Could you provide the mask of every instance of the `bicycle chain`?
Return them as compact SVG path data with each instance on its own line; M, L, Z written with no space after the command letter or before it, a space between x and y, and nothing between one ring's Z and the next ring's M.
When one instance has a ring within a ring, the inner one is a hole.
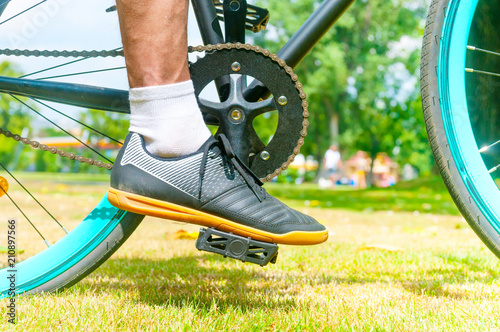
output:
M30 145L32 148L50 152L57 155L84 163L101 168L103 167L109 170L114 166L110 163L106 163L90 158L83 157L70 152L43 144L37 141L28 139L17 134L14 134L9 131L6 131L0 128L0 133L6 137L11 138L26 145Z
M303 90L303 85L299 82L298 77L286 63L275 54L266 49L248 44L236 43L225 43L225 44L191 46L188 47L188 52L210 52L225 49L243 49L260 53L268 57L285 70L295 84L297 90L302 101L303 117L304 119L302 124L301 137L298 141L292 155L277 169L273 173L266 176L265 180L268 181L278 175L285 170L300 152L301 147L307 134L308 121L309 113L308 109L309 105L306 99L306 95ZM0 133L6 137L11 138L26 145L30 145L32 148L50 152L57 155L101 168L103 167L109 170L113 167L111 163L105 163L101 161L90 158L86 158L64 150L49 146L7 131L0 128ZM109 56L114 57L119 56L123 56L123 51L58 51L20 50L0 49L0 55L32 56L53 57L105 57Z
M123 50L113 50L107 51L103 50L99 51L95 50L91 51L77 51L75 50L71 51L63 50L65 51L51 50L53 51L45 50L42 51L38 50L2 49L0 49L0 55L13 56L23 56L30 57L28 56L41 57L83 57L87 58L106 57L114 57L123 56Z

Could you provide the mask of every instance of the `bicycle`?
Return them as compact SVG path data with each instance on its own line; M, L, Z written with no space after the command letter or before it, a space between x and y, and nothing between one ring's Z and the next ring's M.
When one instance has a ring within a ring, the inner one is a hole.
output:
M190 67L198 96L209 82L215 81L222 103L214 103L200 98L200 105L207 123L219 125L220 130L227 134L236 153L247 161L252 170L264 180L269 180L285 169L299 151L307 131L309 112L301 84L292 70L355 0L325 0L314 12L304 24L276 55L260 48L245 44L245 30L259 31L265 27L269 18L267 10L247 4L245 0L222 1L191 0L205 46L194 48L190 51L205 51L207 56ZM68 233L57 242L46 249L19 264L18 269L23 271L17 284L19 292L53 291L69 287L85 277L110 257L126 240L142 221L143 216L118 210L111 205L105 196L85 219ZM498 187L492 187L493 178L489 175L485 180L491 199L486 200L481 196L473 199L476 209L460 204L470 191L459 172L448 169L448 160L458 164L457 153L465 146L459 144L459 149L441 152L453 134L445 130L435 133L434 125L445 118L438 106L429 107L437 90L441 93L443 82L435 80L428 85L423 84L424 105L431 141L439 167L454 198L471 225L495 253L500 256L498 233L495 228L500 222L498 207L492 205L500 196ZM36 111L30 102L52 107L41 100L118 113L128 113L128 96L126 91L99 87L31 79L0 76L0 92L8 95L16 101ZM438 7L442 11L465 5L458 0L442 0L433 2L429 16L422 59L422 82L429 81L432 64L441 53L441 48L430 43L435 35L441 36L444 16L436 14ZM0 54L12 56L69 57L84 59L100 56L121 57L121 49L99 52L1 49ZM281 122L272 141L266 145L252 132L251 121L257 114L278 110ZM98 167L110 168L112 164L72 154L8 132L2 128L3 139L11 139ZM261 77L244 64L257 60L277 79ZM477 4L477 0L460 11L471 22ZM9 290L6 281L7 268L0 272L2 297ZM483 164L473 168L465 168L466 172L475 171L480 178L488 174ZM257 79L247 86L245 81L230 75L236 73ZM478 148L468 159L481 163ZM482 203L490 204L491 217L481 209ZM0 18L10 1L6 0L0 6ZM225 20L225 40L220 27L219 20ZM476 224L475 215L482 216L485 221ZM0 25L16 18L15 14L2 21ZM455 110L452 106L448 111L452 120ZM459 44L448 47L465 48L466 44ZM0 183L7 196L8 188ZM453 189L462 184L458 192ZM445 38L441 45L449 40ZM244 93L238 93L245 87ZM477 188L486 189L486 185Z

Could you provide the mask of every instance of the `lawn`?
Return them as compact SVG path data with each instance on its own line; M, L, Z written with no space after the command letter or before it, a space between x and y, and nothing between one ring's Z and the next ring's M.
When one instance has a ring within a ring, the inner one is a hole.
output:
M363 190L357 190L344 186L336 190L320 189L314 184L297 185L289 184L266 184L266 188L273 195L287 200L296 207L316 207L344 209L358 211L407 211L417 213L428 213L448 215L459 215L459 211L454 204L443 182L440 177L434 176L400 183L388 188L374 188Z
M405 211L389 208L385 211L378 211L385 192L400 191L406 195L422 196L421 204L433 204L432 195L442 195L444 203L449 200L442 188L431 187L438 182L430 180L427 188L420 194L413 184L405 184L395 189L369 190L363 199L370 200L371 209L367 209L364 201L343 206L336 205L335 195L346 196L346 192L319 191L314 188L272 186L270 192L286 193L286 201L315 217L330 228L331 236L327 243L311 247L281 246L277 264L263 268L196 251L193 240L172 240L170 235L179 230L195 231L198 227L148 217L122 248L100 268L74 287L61 293L19 298L19 322L13 330L20 331L220 331L381 331L390 330L413 331L490 331L500 329L497 312L500 304L500 262L477 238L459 215L446 215L441 211L412 207ZM41 199L47 200L58 194L58 186L69 185L69 179L54 185L43 181ZM88 205L98 198L97 189L105 190L105 185L80 184L80 190L89 193ZM74 205L76 195L58 196L58 204ZM11 329L4 318L0 323L0 331ZM305 192L312 197L301 198L300 192Z

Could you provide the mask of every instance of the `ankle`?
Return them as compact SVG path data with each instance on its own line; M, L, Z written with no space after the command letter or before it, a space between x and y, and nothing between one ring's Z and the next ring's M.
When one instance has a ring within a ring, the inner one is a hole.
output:
M189 81L161 86L135 88L130 90L130 100L131 110L130 131L138 133L144 137L148 151L153 154L163 157L172 157L185 155L197 151L211 135L205 124L195 96L192 81Z

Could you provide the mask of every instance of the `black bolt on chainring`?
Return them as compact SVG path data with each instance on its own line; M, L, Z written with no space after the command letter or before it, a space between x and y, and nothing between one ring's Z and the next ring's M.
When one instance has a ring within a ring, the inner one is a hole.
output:
M254 51L242 48L232 48L206 52L204 57L189 65L200 109L205 113L217 119L219 124L218 133L223 133L228 137L235 152L251 169L258 176L265 182L283 171L298 153L306 132L305 128L308 123L304 115L308 115L303 92L299 92L297 86L301 84L293 80L290 74L291 68L286 69L268 56ZM277 129L271 140L267 145L261 141L253 126L253 121L258 115L275 110L278 111L279 116ZM229 97L224 102L212 102L199 97L203 89L210 83L221 77L227 77L230 75ZM271 98L255 102L247 102L243 95L243 75L252 77L261 82L272 94ZM282 106L283 98L278 102L281 96L286 97L286 104Z

